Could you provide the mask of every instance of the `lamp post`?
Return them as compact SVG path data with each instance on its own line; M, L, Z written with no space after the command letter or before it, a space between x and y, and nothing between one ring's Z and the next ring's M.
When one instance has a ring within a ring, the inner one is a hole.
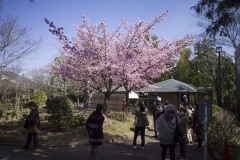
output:
M221 57L222 47L220 46L218 47L216 47L216 51L218 54L218 82L217 80L218 88L219 88L218 91L218 97L219 95L218 104L221 108L222 107L221 94L221 62L220 55Z

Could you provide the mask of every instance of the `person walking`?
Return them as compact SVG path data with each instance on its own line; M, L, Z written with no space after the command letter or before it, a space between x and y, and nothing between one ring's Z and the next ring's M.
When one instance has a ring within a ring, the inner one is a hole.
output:
M38 148L38 142L39 144L38 137L38 131L40 124L40 120L39 116L38 105L34 102L32 101L27 104L31 110L29 115L27 117L25 121L24 128L28 129L27 141L23 149L29 149L30 144L31 146L32 137L34 141L34 147L31 149L34 150Z
M97 104L96 109L92 114L90 114L86 121L86 124L85 124L88 134L89 139L89 143L91 147L90 152L90 159L94 159L95 160L97 157L98 150L100 145L102 145L104 137L103 131L103 127L104 119L105 119L102 113L103 109L103 105L101 104Z
M187 109L183 107L180 107L179 110L179 126L181 130L183 135L180 138L179 146L181 159L185 159L186 157L186 149L187 137L189 126L189 119L187 113Z
M136 108L134 108L133 113L135 116L135 123L134 121L135 125L134 132L133 145L133 149L136 150L137 148L136 144L137 138L139 134L140 131L141 137L141 147L140 149L144 150L145 144L145 129L148 124L146 123L148 123L146 107L143 100L140 100Z
M155 133L153 137L157 138L158 136L157 132L156 125L157 120L159 117L164 111L163 107L163 103L161 101L161 97L157 96L156 100L154 102L152 111L153 117L154 133Z
M174 135L176 126L176 120L177 116L175 114L175 107L171 104L169 104L165 106L165 112L161 115L160 116L157 121L157 130L159 133L160 145L162 148L161 155L161 159L163 160L167 159L166 158L167 149L169 148L170 155L170 159L173 160L175 160L175 154L174 150L175 148L175 144L173 140Z

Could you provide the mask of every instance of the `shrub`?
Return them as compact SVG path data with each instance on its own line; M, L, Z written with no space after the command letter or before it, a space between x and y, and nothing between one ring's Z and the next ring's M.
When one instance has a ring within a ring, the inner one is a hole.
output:
M239 140L239 135L236 124L237 123L236 116L230 112L228 111L224 111L218 107L215 106L213 110L213 116L212 120L209 124L208 129L208 141L215 146L221 147L217 149L221 150L222 148L223 150L223 145L225 141L226 141L231 144L237 144L237 143Z
M217 106L218 105L213 105L212 109L213 115L213 116L217 116L213 114L219 114L219 112L223 112L223 109Z
M86 121L86 118L83 116L75 116L72 118L72 122L71 125L74 126L83 126L85 121Z
M70 93L66 96L74 103L77 102L77 96L74 94Z
M5 111L4 109L0 108L0 119L2 119L4 115Z
M50 122L55 125L58 129L62 129L62 128L70 126L72 121L73 113L73 105L71 101L71 100L64 96L59 96L61 97L56 97L52 99L49 103L48 108L48 113L52 115L49 118L49 122Z
M11 108L12 107L8 104L0 104L0 108L1 108L6 110Z
M33 100L39 107L42 106L46 105L47 96L46 96L45 92L41 91L37 91L32 98L32 102Z
M20 102L20 106L24 108L28 108L27 103L28 105L29 99L22 99Z

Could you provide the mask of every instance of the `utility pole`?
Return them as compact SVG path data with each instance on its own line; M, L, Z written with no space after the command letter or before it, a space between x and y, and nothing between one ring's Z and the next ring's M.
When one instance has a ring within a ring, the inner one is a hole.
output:
M219 107L222 107L222 102L221 97L222 99L221 92L221 57L222 47L216 47L216 51L218 54L218 79L217 77L218 81L217 80L218 88L218 94L219 98L218 99L218 103Z
M237 49L235 55L236 71L236 80L237 96L237 118L239 122L240 120L240 43L237 47Z

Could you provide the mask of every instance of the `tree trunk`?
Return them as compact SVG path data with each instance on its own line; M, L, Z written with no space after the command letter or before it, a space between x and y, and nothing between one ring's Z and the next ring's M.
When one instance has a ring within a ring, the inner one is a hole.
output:
M63 82L63 95L66 96L67 92L67 81L64 77Z
M89 108L90 106L90 92L88 88L86 86L84 89L84 93L83 98L84 108Z
M236 71L236 81L237 97L237 118L239 122L240 120L240 43L237 47L237 49L235 55Z
M126 90L125 96L126 102L126 108L128 108L129 100L129 93L132 91Z
M1 97L1 103L4 103L5 94L3 92L3 95Z
M16 91L15 96L15 100L14 109L15 111L18 107L18 94L16 90L15 93Z
M103 111L105 114L108 109L108 103L110 99L110 94L111 93L107 92L105 93L104 94L104 107Z
M129 93L131 92L131 88L130 90L129 87L128 83L125 83L124 87L126 91L125 93L126 107L127 108L128 108L129 100Z
M77 108L81 107L80 106L79 94L77 94Z

